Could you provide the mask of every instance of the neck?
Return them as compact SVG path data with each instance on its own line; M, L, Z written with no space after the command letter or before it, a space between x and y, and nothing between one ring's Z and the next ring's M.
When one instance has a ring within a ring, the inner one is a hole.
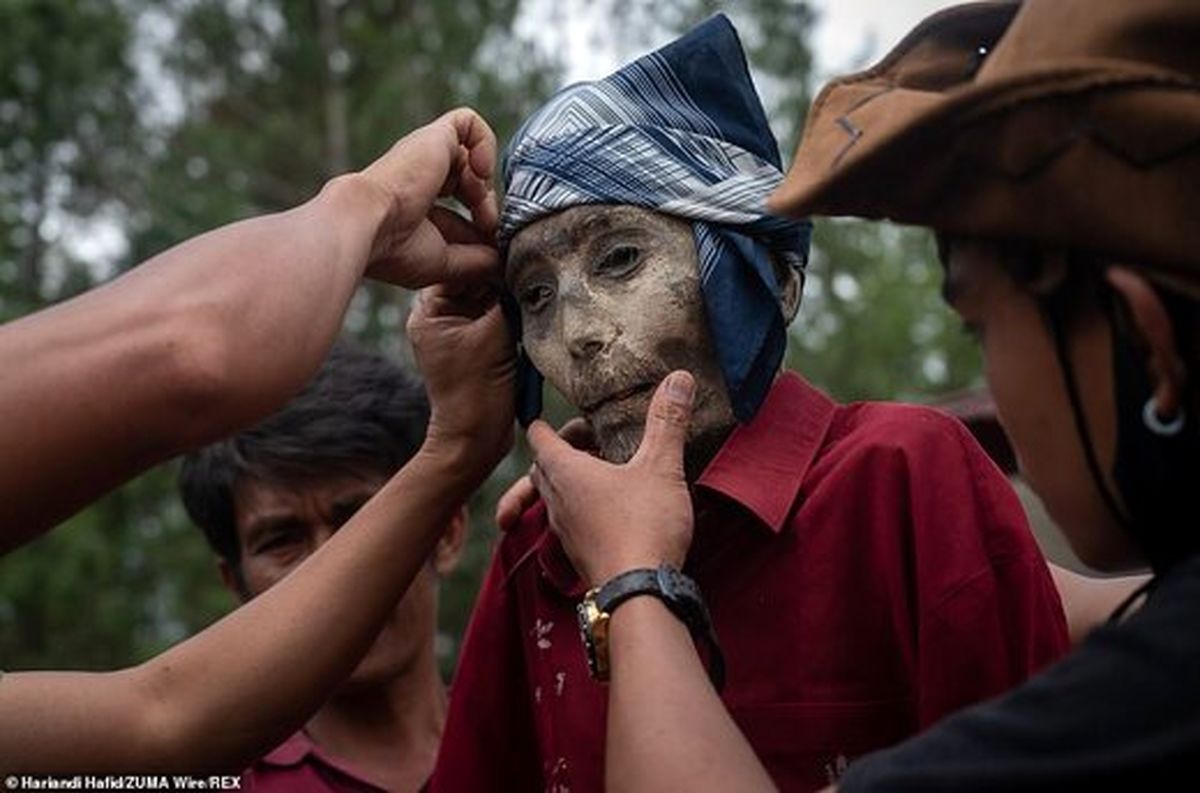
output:
M684 451L684 468L685 478L689 485L696 482L735 428L736 424L730 424L696 436L689 439Z
M425 649L409 668L395 678L379 685L345 686L307 723L306 730L312 740L329 754L367 775L369 781L387 789L417 789L425 782L432 770L445 718L447 698L430 641L424 644Z

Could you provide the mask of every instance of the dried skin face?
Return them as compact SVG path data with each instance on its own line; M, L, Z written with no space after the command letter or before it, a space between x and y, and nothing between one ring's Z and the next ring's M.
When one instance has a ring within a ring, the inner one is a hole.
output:
M682 368L694 374L698 387L687 452L688 474L693 477L736 423L734 418L705 317L694 238L689 223L633 206L596 205L573 207L529 225L514 237L509 252L507 281L521 308L524 347L537 368L591 423L602 455L614 463L628 460L640 444L649 400L656 386L671 371Z

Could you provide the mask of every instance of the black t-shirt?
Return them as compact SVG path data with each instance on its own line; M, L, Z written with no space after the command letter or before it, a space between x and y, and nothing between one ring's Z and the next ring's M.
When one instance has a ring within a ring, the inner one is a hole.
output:
M1163 575L1142 609L1123 624L1100 627L1074 653L1011 693L951 716L914 739L853 762L838 785L843 793L886 791L992 790L1157 789L1200 789L1200 558L1192 558Z

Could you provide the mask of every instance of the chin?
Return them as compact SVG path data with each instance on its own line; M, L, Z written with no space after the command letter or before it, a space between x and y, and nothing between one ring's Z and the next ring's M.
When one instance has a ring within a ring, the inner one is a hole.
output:
M707 424L694 419L684 450L684 467L687 481L692 482L697 479L728 437L734 426L735 422ZM600 456L606 461L618 465L628 462L637 452L644 434L644 420L616 425L593 425Z

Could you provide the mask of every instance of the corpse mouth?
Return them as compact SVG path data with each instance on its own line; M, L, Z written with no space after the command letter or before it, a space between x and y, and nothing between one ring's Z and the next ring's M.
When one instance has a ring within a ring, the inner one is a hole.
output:
M604 407L652 392L655 387L654 383L648 382L629 387L612 393L606 396L581 406L581 410L587 414L591 414Z

